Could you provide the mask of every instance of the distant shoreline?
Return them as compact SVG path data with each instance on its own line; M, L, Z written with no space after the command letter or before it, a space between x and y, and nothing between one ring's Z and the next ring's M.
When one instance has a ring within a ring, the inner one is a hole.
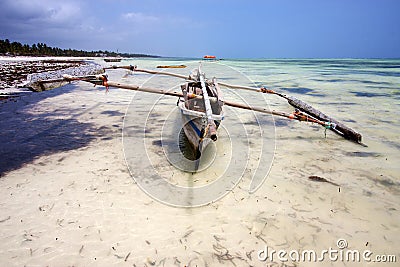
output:
M46 59L44 60L51 59L59 59L64 60L73 59L80 60L78 59L84 60L86 59L91 60L107 58L115 58L112 56L61 56L41 55L36 56L32 55L10 55L0 54L0 60L26 60L30 59L35 60L39 60ZM122 59L143 58L164 58L160 56L152 56L142 55L143 56L122 57L124 56L119 57Z
M37 57L46 56L78 57L121 57L125 58L140 57L147 57L156 58L159 56L136 53L122 53L110 51L105 51L101 50L95 51L87 51L68 48L69 49L64 49L56 47L49 46L44 43L39 43L30 45L17 42L12 42L7 39L3 40L0 40L0 56L33 56Z

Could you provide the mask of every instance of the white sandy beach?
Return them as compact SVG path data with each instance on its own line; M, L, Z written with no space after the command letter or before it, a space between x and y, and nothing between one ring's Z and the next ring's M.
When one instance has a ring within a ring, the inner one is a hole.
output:
M54 90L30 94L0 104L1 153L0 202L0 266L319 266L378 266L373 262L347 262L326 260L322 262L282 262L276 258L262 262L256 255L267 246L271 250L314 250L318 253L329 248L338 249L337 240L346 239L349 250L369 250L376 254L395 255L400 262L400 218L398 150L382 145L375 133L395 138L398 134L398 125L392 125L394 132L376 129L379 125L371 123L362 130L367 149L330 133L324 139L324 129L290 121L288 126L276 127L274 159L267 179L253 195L248 192L252 170L247 170L239 184L223 198L213 203L195 208L179 208L161 203L142 191L133 178L126 164L122 134L126 114L139 116L143 103L157 99L120 89L111 89L106 95L104 87L78 82ZM148 77L137 74L123 78L125 71L115 71L109 74L111 79L142 84ZM321 176L339 185L315 182L307 178L313 175ZM270 104L277 109L287 108L287 104L273 100ZM169 80L153 80L147 85L168 84ZM327 104L320 107L329 114L337 112ZM136 106L129 105L133 97L144 101ZM143 61L144 67L153 66L157 61ZM242 120L251 120L243 112L238 115ZM168 173L174 169L167 166L161 166ZM170 178L177 183L182 180L178 177ZM175 107L176 100L172 98L170 106ZM138 155L146 156L145 151L137 151ZM395 266L399 263L389 263L384 266ZM365 120L372 120L373 116L369 115ZM172 108L165 105L164 111ZM348 115L340 113L346 120Z

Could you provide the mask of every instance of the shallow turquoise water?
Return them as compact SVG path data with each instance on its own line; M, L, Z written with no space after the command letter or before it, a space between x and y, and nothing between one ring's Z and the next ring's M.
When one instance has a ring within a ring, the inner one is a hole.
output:
M320 59L301 60L293 59L271 60L260 59L256 60L237 60L201 61L206 75L227 83L254 86L264 86L295 97L304 101L362 134L365 147L347 140L319 126L263 115L255 115L246 111L225 109L227 117L222 124L224 131L219 131L220 137L216 146L217 152L230 150L228 154L219 155L221 162L215 161L203 172L190 174L177 170L166 160L160 148L150 144L159 143L160 129L171 113L176 100L136 93L125 116L125 126L135 126L145 114L152 114L150 131L146 138L146 154L142 148L131 151L139 160L130 166L132 176L141 178L154 177L154 171L171 184L195 189L227 178L225 168L230 162L238 162L231 169L241 177L242 181L231 180L233 187L220 186L222 192L231 192L208 205L191 211L195 214L206 213L211 222L218 221L210 227L203 221L195 226L203 232L225 231L228 224L229 248L240 247L239 252L248 251L265 243L277 249L298 247L323 249L332 245L332 240L346 237L353 248L373 247L375 251L396 253L391 249L398 246L400 179L400 121L399 117L400 93L400 60ZM223 88L225 99L292 113L293 109L285 100L273 95ZM188 68L167 71L188 74L193 67L200 65L198 60L176 59L133 59L119 63L137 65L142 68L154 69L158 65L186 64ZM177 88L178 82L174 79L136 73L121 79L127 83L169 89ZM202 195L193 190L181 195L185 206L206 204L198 201L216 192L210 191ZM265 179L254 193L248 193L249 184L255 179ZM337 185L310 181L309 176L321 176ZM248 236L258 231L263 239L254 240ZM156 102L159 104L154 113L147 108ZM153 162L144 166L141 160L146 156ZM244 146L247 150L237 153L233 149ZM128 166L132 156L127 153ZM155 182L148 178L148 184ZM240 163L246 161L244 168ZM160 188L157 183L153 188Z
M385 185L399 193L400 187L400 169L399 165L400 153L400 60L386 59L251 59L208 61L193 59L159 58L161 59L137 59L123 60L120 65L135 64L142 68L154 69L158 65L186 64L189 68L166 70L186 75L201 62L208 78L216 77L223 82L257 87L263 86L300 99L362 134L363 142L369 147L364 147L345 140L328 131L326 140L324 130L319 127L277 118L274 122L276 129L275 139L283 153L289 147L295 147L300 138L314 149L315 157L319 154L341 154L335 158L347 161L349 165L349 175L356 176L363 172L370 180ZM224 89L226 100L243 101L255 106L268 106L272 109L291 113L294 109L283 99L273 95L265 95L241 90ZM176 78L158 77L140 74L125 78L125 82L168 88L178 88ZM258 117L258 123L267 134L273 135L270 116L265 115ZM290 152L301 154L308 152L299 147ZM241 124L251 124L251 118L245 118ZM228 126L239 131L239 124ZM229 123L229 115L223 124ZM268 141L269 148L275 146ZM253 136L251 141L259 137ZM308 157L304 157L305 163Z
M3 116L10 118L4 128L18 149L24 148L31 158L30 144L36 144L39 151L60 146L64 151L47 154L2 178L1 206L7 207L0 218L3 230L3 265L19 264L86 265L101 262L110 265L220 266L282 266L285 262L261 262L256 257L261 248L322 252L329 248L337 249L338 240L347 240L349 250L370 250L375 254L389 254L399 256L400 209L399 156L399 61L393 60L227 60L202 62L208 78L215 76L221 81L244 85L262 85L299 98L360 132L367 147L350 142L328 131L318 126L225 107L226 117L219 130L219 139L213 148L218 154L217 161L211 157L209 168L198 173L183 172L166 159L161 147L177 140L168 131L175 130L177 119L176 98L111 88L108 94L102 88L81 82L21 99L3 106ZM178 196L187 206L204 204L211 193L222 197L209 204L194 208L174 208L154 200L157 196L142 191L144 185L131 181L139 178L161 190L154 193L165 194L157 174L173 185L194 188ZM174 78L127 72L123 70L109 70L109 80L175 91L183 81ZM294 110L285 100L272 95L222 88L227 99L287 112ZM185 64L189 68L168 70L186 75L200 63L198 59L124 59L120 65L135 64L142 68L153 69L158 65ZM365 263L326 260L324 266L359 266ZM248 189L252 177L267 179L252 194ZM320 262L288 262L288 266L322 266ZM218 181L220 185L198 195L195 190ZM225 167L232 166L230 174L237 173L242 180L229 180ZM308 179L315 174L333 183L322 183ZM18 139L12 137L16 127L22 127ZM136 143L122 147L127 138ZM236 183L225 189L224 181ZM129 174L125 163L131 164ZM28 121L31 129L24 129ZM120 134L123 125L123 141Z
M247 85L264 86L295 97L307 102L336 119L344 121L361 132L365 137L366 142L370 139L384 143L395 149L400 150L399 124L400 106L400 60L394 59L249 59L231 60L230 59L204 63L226 66L246 76L249 80ZM163 59L136 59L131 61L140 66L149 67L159 64L187 64L188 62L197 63L199 60ZM267 96L267 100L274 106L286 101L273 96ZM227 77L222 73L211 73L221 81L228 82L236 77ZM189 70L183 70L182 74Z

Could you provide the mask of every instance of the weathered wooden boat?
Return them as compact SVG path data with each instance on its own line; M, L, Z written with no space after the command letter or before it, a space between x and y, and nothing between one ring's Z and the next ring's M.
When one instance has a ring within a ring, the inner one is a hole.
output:
M108 62L121 62L122 58L118 57L108 57L103 59L105 60L103 61Z
M187 82L181 86L183 97L179 97L178 106L182 115L183 129L187 139L193 148L196 154L195 157L199 158L202 152L210 142L217 140L217 130L224 117L223 108L223 100L222 93L215 78L211 81L206 81L204 72L203 74L200 69L194 70L190 76L190 82ZM189 98L193 95L199 96L199 98Z
M217 140L217 131L222 119L224 118L223 107L224 105L236 108L245 109L308 123L314 123L332 131L344 138L364 146L361 134L352 129L340 122L326 115L302 101L296 98L263 87L259 88L223 83L217 83L216 79L207 80L204 73L202 73L200 67L188 76L169 72L163 72L152 70L139 69L135 66L114 66L104 69L126 69L130 71L162 75L167 75L179 78L185 79L186 83L181 87L181 91L169 91L161 89L151 88L144 87L108 81L107 75L101 75L82 77L64 77L67 81L81 80L96 84L112 87L145 92L174 96L179 98L178 105L182 114L183 122L183 130L188 140L199 156L209 143ZM272 94L285 99L289 104L295 108L295 111L291 113L282 112L263 107L256 107L245 104L228 101L223 99L219 86L223 86L229 88L247 90L262 93Z
M187 66L182 64L180 65L158 65L157 68L186 68Z

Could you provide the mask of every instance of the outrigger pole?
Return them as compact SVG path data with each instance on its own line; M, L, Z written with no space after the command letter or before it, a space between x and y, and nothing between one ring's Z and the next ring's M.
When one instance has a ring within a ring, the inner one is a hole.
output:
M362 142L362 135L354 130L348 127L342 123L326 115L320 111L314 108L310 105L292 96L289 96L264 87L258 88L246 86L227 84L228 83L219 82L218 84L225 87L233 89L240 89L263 93L273 94L278 96L287 100L289 104L297 110L292 114L298 114L298 116L304 112L318 121L324 122L323 126L331 130L344 138L355 142L365 146ZM188 80L192 79L191 77L174 73L168 72L148 70L144 69L140 69L135 66L129 65L131 66L113 66L104 69L115 69L120 68L138 72L142 72L151 74L155 74L166 75L180 78ZM258 110L254 111L263 112ZM228 105L226 101L224 103ZM247 109L252 109L250 108L244 108Z

